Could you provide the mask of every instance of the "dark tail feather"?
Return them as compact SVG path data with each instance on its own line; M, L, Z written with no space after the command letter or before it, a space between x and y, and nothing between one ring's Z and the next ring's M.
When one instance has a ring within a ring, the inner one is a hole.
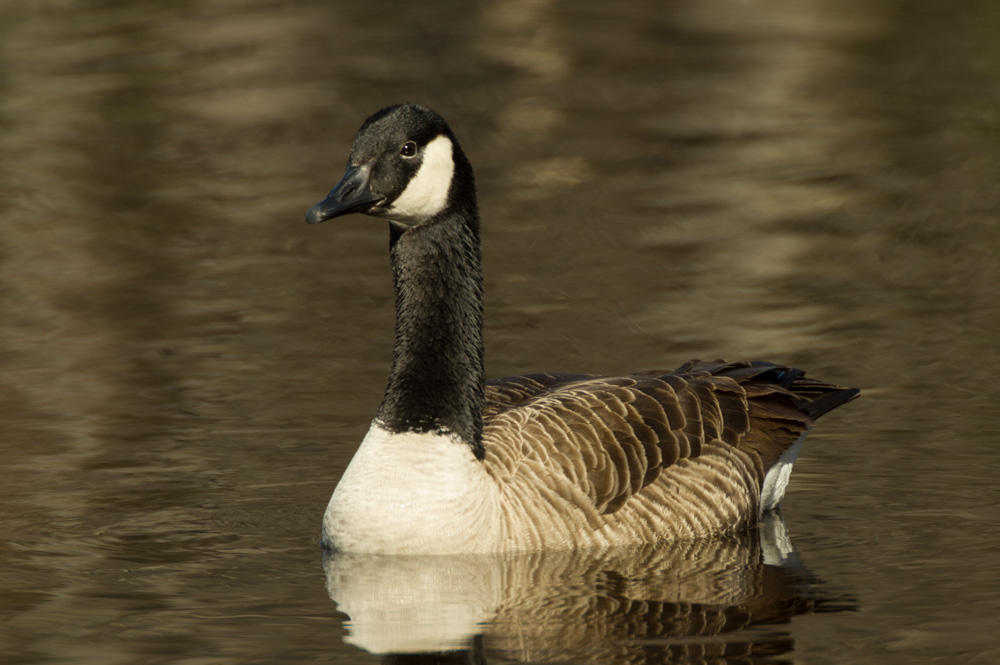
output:
M812 420L816 420L830 411L855 398L860 394L860 390L855 388L844 388L833 392L827 392L816 397L809 402L800 406L800 407Z
M733 363L734 368L720 373L737 379L753 377L774 382L792 393L798 398L797 407L812 420L816 419L855 398L860 394L860 390L831 384L806 377L803 371L796 368L785 367L762 361L756 361L742 364Z
M857 397L861 393L858 389L841 386L806 377L802 370L765 361L739 362L727 363L721 360L707 361L691 360L671 374L696 375L700 373L728 377L740 383L748 391L754 386L776 385L791 393L795 408L814 421L830 411Z

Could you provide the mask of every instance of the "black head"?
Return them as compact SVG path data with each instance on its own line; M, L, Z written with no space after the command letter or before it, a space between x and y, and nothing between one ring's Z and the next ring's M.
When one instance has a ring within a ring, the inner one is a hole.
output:
M382 109L367 119L356 135L344 176L324 200L305 213L308 223L317 223L342 215L357 213L386 218L407 226L418 226L460 206L466 198L473 207L475 197L471 168L446 122L435 112L413 104L403 104Z

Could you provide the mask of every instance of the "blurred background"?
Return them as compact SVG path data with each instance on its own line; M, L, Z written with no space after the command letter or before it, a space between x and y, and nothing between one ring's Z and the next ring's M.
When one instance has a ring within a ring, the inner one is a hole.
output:
M302 216L339 179L355 132L368 115L387 104L414 100L448 118L476 170L483 224L489 376L553 369L604 374L674 366L689 358L764 359L796 364L818 378L862 388L863 397L820 422L796 467L784 510L790 536L813 572L858 599L857 612L798 617L786 627L789 663L992 663L1000 660L1000 489L1000 361L1000 4L992 0L776 0L591 1L494 0L414 2L6 0L0 4L0 652L13 663L377 661L343 641L342 617L325 593L318 539L321 512L380 401L391 351L393 311L385 223L359 216L307 227Z

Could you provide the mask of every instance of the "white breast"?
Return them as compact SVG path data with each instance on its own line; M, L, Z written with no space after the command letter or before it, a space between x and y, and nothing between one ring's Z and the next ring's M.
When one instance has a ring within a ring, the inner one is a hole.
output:
M474 456L470 446L455 436L431 433L391 433L374 422L337 487L328 505L323 524L323 543L333 549L361 553L412 554L433 554L492 551L499 544L500 516L497 486Z

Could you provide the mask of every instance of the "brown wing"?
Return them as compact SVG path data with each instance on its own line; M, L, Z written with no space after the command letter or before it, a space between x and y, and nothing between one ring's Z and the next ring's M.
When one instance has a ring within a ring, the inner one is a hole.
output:
M488 452L513 473L520 462L543 466L566 476L574 487L589 499L598 514L614 513L645 486L656 480L662 470L682 460L699 456L705 441L720 441L758 455L762 476L811 424L814 418L855 396L856 391L803 378L800 371L767 363L733 363L692 361L672 372L651 371L617 377L565 374L537 374L496 379L487 383L484 440Z

